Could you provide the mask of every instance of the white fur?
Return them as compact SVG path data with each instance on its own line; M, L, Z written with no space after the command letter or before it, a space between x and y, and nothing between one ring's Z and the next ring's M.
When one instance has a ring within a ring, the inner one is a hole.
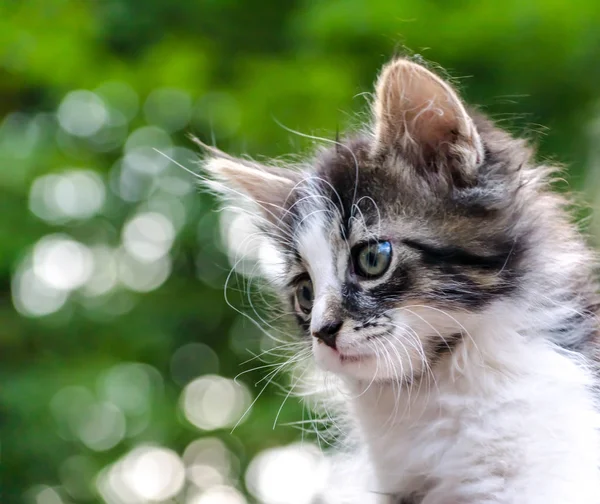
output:
M377 357L356 363L342 363L337 352L314 341L313 349L317 363L324 369L342 376L344 388L332 387L336 402L343 403L341 415L348 440L359 448L332 456L328 481L317 502L328 504L393 503L398 496L418 492L424 495L421 504L505 503L510 504L598 504L600 500L600 420L592 394L593 377L585 362L552 345L542 334L522 333L517 330L533 326L521 303L503 301L478 314L451 314L417 306L408 313L398 309L392 317L399 327L410 326L416 333L461 331L465 341L428 373L413 333L399 331L397 341L388 340L386 354L377 351ZM340 293L334 239L325 220L315 217L299 237L299 247L315 285L315 299L312 327L318 327L329 305ZM365 354L364 334L357 335L345 324L338 338L339 353ZM388 380L394 373L407 372L410 366L416 374L425 373L419 381L409 386ZM544 327L543 314L537 313L535 325Z
M520 335L505 328L492 318L489 325L484 325L472 334L478 345L466 340L463 350L434 372L435 385L418 391L398 390L387 384L372 384L367 390L358 382L346 378L350 398L346 404L348 417L354 420L355 435L363 440L367 453L360 461L351 453L345 462L337 462L332 482L339 480L345 486L360 483L345 494L334 484L328 484L323 496L325 503L362 503L379 494L406 494L430 485L422 504L479 503L583 504L600 502L600 441L598 433L600 423L591 391L592 377L586 368L540 340L524 341ZM374 472L366 482L364 476L370 466Z

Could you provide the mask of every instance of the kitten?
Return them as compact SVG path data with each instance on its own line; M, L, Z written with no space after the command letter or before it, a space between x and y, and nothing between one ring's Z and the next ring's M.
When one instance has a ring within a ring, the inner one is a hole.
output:
M344 421L349 425L348 446L332 457L328 481L316 501L324 504L384 502L411 504L518 503L600 504L600 417L596 401L598 346L597 302L593 255L567 214L565 198L549 190L551 168L537 165L525 141L513 138L477 113L469 112L451 85L423 66L399 58L384 66L376 85L372 123L366 131L335 142L304 166L285 168L236 159L211 148L204 165L212 180L211 186L240 208L248 209L262 240L264 274L291 309L319 368L339 378Z

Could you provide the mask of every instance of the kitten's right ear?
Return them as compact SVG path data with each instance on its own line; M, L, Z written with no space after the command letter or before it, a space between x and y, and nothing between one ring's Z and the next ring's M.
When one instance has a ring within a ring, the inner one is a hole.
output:
M253 162L235 158L226 154L215 148L201 144L210 155L203 163L204 169L210 176L212 180L205 182L209 187L235 206L246 208L251 204L255 204L261 211L264 218L271 223L278 223L285 211L284 206L301 180L300 174L291 170L266 166Z
M429 174L434 174L455 183L468 183L474 178L477 167L483 159L483 149L481 140L473 122L457 94L450 84L419 64L403 59L396 59L384 67L377 82L373 109L375 124L375 154L399 154L416 168Z

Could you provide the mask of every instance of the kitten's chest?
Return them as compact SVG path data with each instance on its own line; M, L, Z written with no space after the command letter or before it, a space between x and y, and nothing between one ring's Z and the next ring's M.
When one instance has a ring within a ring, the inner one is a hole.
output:
M403 404L389 412L384 411L380 408L362 420L363 432L377 480L378 491L397 496L389 502L395 504L418 504L422 499L418 496L425 494L434 483L432 469L438 466L441 460L460 436L460 415L455 412L449 412L441 404L431 401L421 407L413 403L410 408Z

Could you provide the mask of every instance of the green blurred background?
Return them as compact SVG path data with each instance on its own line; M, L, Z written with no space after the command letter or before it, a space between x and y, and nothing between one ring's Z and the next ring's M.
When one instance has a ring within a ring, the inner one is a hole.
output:
M197 154L186 135L191 132L233 154L274 156L307 151L312 143L282 128L332 138L336 129L358 124L378 69L393 54L406 48L447 69L469 99L510 129L527 135L540 146L541 156L568 164L566 175L572 189L584 189L593 207L600 181L595 172L600 157L600 2L545 0L470 1L376 0L299 1L183 0L0 0L0 266L1 270L0 355L1 503L28 502L35 504L177 502L195 504L237 504L260 501L270 504L305 504L318 472L317 438L288 424L310 416L293 398L279 411L286 393L274 385L267 388L232 434L231 429L262 389L272 368L251 370L261 364L247 359L269 346L268 339L225 302L223 287L230 266L221 249L214 201L197 191L194 178L153 148L195 171ZM227 293L235 306L252 313L235 279ZM284 375L274 381L285 386L290 380ZM238 385L231 379L244 370Z

